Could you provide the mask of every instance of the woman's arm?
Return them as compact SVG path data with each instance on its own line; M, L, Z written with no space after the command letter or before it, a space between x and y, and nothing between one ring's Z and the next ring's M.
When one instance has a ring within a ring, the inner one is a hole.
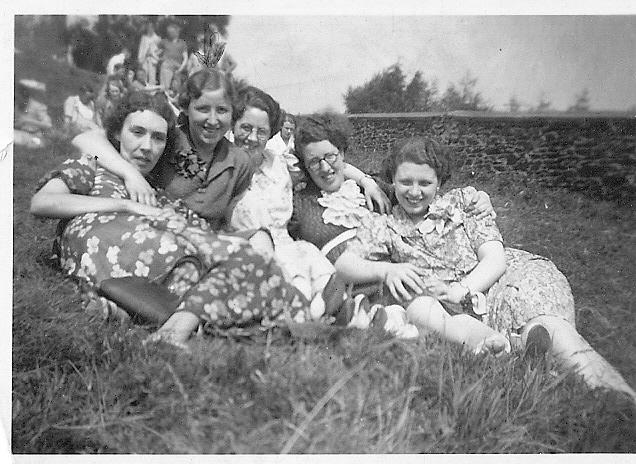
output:
M412 291L416 294L421 294L425 286L421 278L418 274L415 266L409 263L395 263L379 261L373 261L364 259L352 252L346 251L338 258L335 264L336 270L346 281L354 283L383 282L385 283L394 297L399 300L410 300L412 297L408 290Z
M477 266L460 282L474 292L476 291L485 292L505 273L507 266L503 244L499 241L489 241L481 245L478 250L477 255L479 262Z
M105 133L101 130L93 130L78 135L72 140L72 144L83 153L94 155L97 159L98 164L107 170L120 177L123 178L131 200L147 205L156 206L155 190L151 187L136 167L123 159L106 137Z
M459 282L455 282L448 284L440 283L431 290L434 296L440 300L458 304L462 301L468 291L472 293L477 292L481 292L485 293L504 273L507 266L503 244L498 241L489 241L482 244L479 248L477 253L479 262L477 266L463 279Z
M127 212L135 214L152 216L161 213L162 209L140 204L127 199L96 197L71 193L64 181L58 178L53 178L46 183L31 199L30 213L40 217L57 218L71 218L88 212Z
M388 214L391 209L391 202L384 192L379 187L373 178L351 164L345 162L343 171L345 178L354 180L364 191L367 207L369 210L374 211L374 203L377 204L379 212L382 214Z

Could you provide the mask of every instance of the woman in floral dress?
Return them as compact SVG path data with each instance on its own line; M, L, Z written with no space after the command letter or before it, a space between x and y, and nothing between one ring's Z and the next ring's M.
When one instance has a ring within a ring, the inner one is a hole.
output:
M182 297L178 310L158 332L175 343L182 343L201 321L206 329L224 328L291 318L303 322L308 305L306 300L296 289L285 282L278 266L262 257L243 238L214 232L207 221L188 209L183 202L172 200L160 191L157 195L157 206L148 206L131 200L121 178L97 166L93 159L85 157L78 160L68 160L44 178L32 200L31 212L39 216L64 218L58 242L58 252L62 269L94 289L103 279L133 275L154 278L164 273L183 255L196 255L204 265L201 275L190 263L177 269L170 289ZM118 106L107 124L107 136L122 158L146 175L150 173L166 148L170 148L175 141L174 117L165 97L138 92L130 95Z
M501 343L492 332L508 335L520 334L524 343L535 334L547 331L553 353L569 367L575 367L590 386L611 388L626 393L635 401L636 394L613 367L608 364L576 331L574 323L574 300L567 280L548 259L520 250L503 247L503 240L492 217L477 220L463 213L467 200L474 192L473 188L455 189L439 197L439 189L451 175L447 150L433 140L415 137L398 143L386 161L386 175L393 183L398 204L390 215L367 218L336 263L336 268L348 280L355 282L383 281L394 297L405 302L409 320L417 325L439 333L447 339L474 347L482 343L491 343L494 349ZM477 302L485 292L485 308L481 311Z

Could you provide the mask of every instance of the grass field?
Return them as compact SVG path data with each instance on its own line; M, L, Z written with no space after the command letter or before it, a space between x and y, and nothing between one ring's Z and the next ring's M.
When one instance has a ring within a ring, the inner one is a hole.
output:
M46 150L14 150L13 368L12 377L12 449L14 453L478 453L636 452L636 409L616 394L588 390L573 374L556 374L551 360L540 362L513 355L499 359L478 359L431 336L410 342L398 341L375 332L341 331L319 340L299 340L280 330L249 340L218 338L195 339L191 356L163 346L142 345L147 329L104 321L101 316L86 312L73 282L61 276L48 259L56 222L35 220L27 211L37 178L66 158L68 147L60 143ZM508 244L550 257L570 280L577 305L577 322L580 332L621 371L631 385L636 385L635 244L636 219L632 208L598 201L564 191L538 191L512 179L457 178L456 186L469 183L489 192L499 216L498 222ZM350 160L364 168L375 167L375 161L360 153ZM17 59L17 76L35 68ZM62 100L57 89L51 106ZM62 67L49 76L65 76Z

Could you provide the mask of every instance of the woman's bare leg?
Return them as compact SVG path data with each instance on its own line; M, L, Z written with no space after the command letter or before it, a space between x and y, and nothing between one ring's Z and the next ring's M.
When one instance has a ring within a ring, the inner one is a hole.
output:
M174 344L184 344L189 338L192 333L198 326L200 322L199 317L194 314L187 311L176 311L153 335L152 340L161 339Z
M550 334L552 341L552 352L557 360L565 367L574 369L580 375L591 388L605 388L625 393L631 397L632 401L636 402L636 393L626 382L619 372L612 366L597 352L591 346L576 330L573 326L563 319L558 317L548 315L535 317L526 324L522 331L522 341L525 345L528 333L532 327L538 324L543 326Z
M407 319L416 326L436 332L449 341L461 344L465 344L473 350L481 346L486 350L497 353L505 350L508 344L504 336L471 316L463 314L451 316L436 299L429 297L418 297L407 308Z

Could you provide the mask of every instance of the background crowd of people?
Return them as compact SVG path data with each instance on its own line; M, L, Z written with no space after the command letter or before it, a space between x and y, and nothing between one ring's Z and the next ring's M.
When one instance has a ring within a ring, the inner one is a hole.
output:
M84 84L78 87L77 94L71 95L64 101L62 127L55 128L45 102L46 98L46 85L34 79L23 79L16 83L15 116L15 143L32 148L45 146L48 139L57 138L71 139L78 134L97 128L105 128L105 122L122 98L131 92L140 90L148 93L166 92L175 114L179 113L177 101L179 90L187 78L204 67L195 52L204 53L206 41L213 35L217 42L225 43L216 24L209 24L195 35L193 43L189 45L181 36L181 27L177 21L167 23L165 38L157 34L155 22L148 20L138 44L137 54L133 54L128 46L123 46L104 63L105 74L101 85ZM216 66L230 76L237 65L226 49Z

